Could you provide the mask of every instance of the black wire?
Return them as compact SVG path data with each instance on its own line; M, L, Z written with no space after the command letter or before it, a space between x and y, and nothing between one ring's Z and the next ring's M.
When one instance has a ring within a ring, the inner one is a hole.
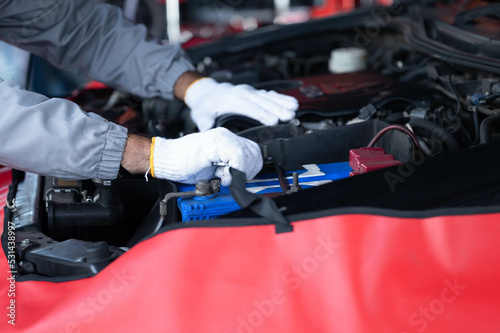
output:
M287 181L285 177L284 173L280 166L275 162L274 164L279 182L281 190L282 190L283 194L286 194L288 190L288 186Z
M490 102L500 97L500 93L496 93L492 94L484 98L484 99L486 102Z
M416 138L415 134L405 127L401 125L395 124L386 127L379 131L366 147L371 148L372 148L383 135L388 132L392 130L397 130L405 133L410 139L413 143L415 147L418 151L422 151L422 150L419 143L417 138Z
M456 113L449 117L452 119L452 120L457 118L456 117L460 114L461 108L461 104L460 97L457 91L453 85L451 79L452 75L451 72L448 76L448 84L450 89L454 95L456 100Z
M480 143L480 126L478 116L477 108L474 108L473 113L473 117L475 133L475 138L472 144L474 146Z

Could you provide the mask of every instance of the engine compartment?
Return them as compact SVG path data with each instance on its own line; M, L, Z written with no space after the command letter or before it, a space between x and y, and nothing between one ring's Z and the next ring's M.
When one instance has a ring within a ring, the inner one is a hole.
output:
M368 12L347 15L306 33L298 34L288 33L285 28L273 34L275 40L259 39L266 31L243 38L242 46L238 48L231 39L188 51L200 71L220 81L250 84L259 89L274 90L298 98L300 106L296 118L289 123L272 126L263 126L248 118L232 115L217 119L216 126L226 128L259 144L266 164L257 179L247 184L247 191L279 199L342 179L347 183L351 169L348 163L351 150L369 146L380 131L389 126L401 126L411 132L390 131L382 135L376 144L401 163L418 164L422 160L499 141L500 75L470 66L457 66L437 56L424 52L413 44L404 30L409 18L392 15L388 24L379 24L379 31L368 38L362 47L367 53L366 70L349 73L330 73L328 64L332 50L347 47L361 36L353 21L360 25L374 17ZM209 182L196 187L154 179L146 182L142 176L132 176L123 169L119 179L75 181L36 177L36 193L32 195L33 209L37 212L32 220L20 226L17 256L21 274L66 278L77 275L93 275L129 248L168 225L199 220L210 225L210 219L229 213L239 208L231 197L230 190ZM97 113L134 131L170 138L175 138L197 131L189 117L189 111L180 101L168 101L157 98L145 100L107 88L79 90L70 98L85 110ZM217 213L190 215L193 211L216 208ZM255 44L244 44L252 36ZM166 214L161 213L162 200L165 205Z

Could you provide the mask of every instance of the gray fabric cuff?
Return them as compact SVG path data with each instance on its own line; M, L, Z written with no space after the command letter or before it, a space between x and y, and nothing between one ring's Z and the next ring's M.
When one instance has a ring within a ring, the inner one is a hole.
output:
M166 99L174 99L174 88L177 81L181 75L188 71L194 71L194 67L188 58L183 55L173 62L169 64L165 63L161 69L156 75L158 78L158 83L153 85L147 82L143 83L145 87L145 92L142 93L143 96L160 96Z
M104 149L103 149L100 162L98 166L98 173L97 171L98 178L105 179L114 179L117 177L121 163L123 153L127 138L128 129L113 123L109 123L109 131L106 133Z

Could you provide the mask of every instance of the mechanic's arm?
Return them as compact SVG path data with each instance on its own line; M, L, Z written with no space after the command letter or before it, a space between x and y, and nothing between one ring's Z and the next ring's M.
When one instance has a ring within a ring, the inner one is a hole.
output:
M156 178L165 179L191 184L195 184L198 180L219 177L223 186L229 186L231 182L230 167L243 171L249 180L253 178L261 170L263 163L259 146L254 142L240 137L224 128L218 128L209 131L187 135L178 139L166 139L158 137L149 138L132 134L128 137L121 165L131 173L142 174L149 172ZM215 166L214 163L222 163L226 166Z
M160 96L169 99L176 97L184 101L192 110L192 118L201 130L206 130L212 127L215 118L226 113L236 113L256 119L267 125L275 124L279 120L286 121L292 119L298 104L294 98L280 95L273 92L258 91L246 85L234 86L227 83L220 84L209 78L200 80L192 65L179 45L161 45L153 40L148 40L145 27L133 24L124 18L121 10L115 6L105 4L95 0L46 0L42 1L22 0L0 0L0 38L47 59L54 65L85 77L94 79L119 89L145 97Z
M146 28L141 25L135 25L124 18L121 10L117 7L94 0L45 0L41 1L25 0L0 0L0 39L45 58L54 65L79 75L99 81L121 90L131 92L144 97L161 96L172 100L174 84L182 73L193 70L193 66L180 47L176 45L163 45L148 38Z
M156 177L187 183L194 183L201 179L209 179L216 176L221 178L223 185L229 185L231 180L228 167L215 167L213 162L223 162L246 173L249 179L254 177L263 165L259 147L256 143L242 138L222 128L186 136L180 139L170 140L157 137L153 139L127 133L125 128L110 122L95 114L82 111L79 106L70 101L62 99L50 99L42 95L27 91L12 80L4 81L0 80L0 130L2 141L0 148L0 164L35 173L62 178L77 179L97 178L112 179L117 177L120 164L131 173L144 174L149 171Z
M127 137L127 130L123 127L107 121L97 115L83 112L75 103L62 99L49 99L44 96L25 90L17 83L12 80L2 81L0 78L0 130L2 143L0 145L0 164L26 171L57 177L71 179L81 179L94 178L113 179L117 176Z

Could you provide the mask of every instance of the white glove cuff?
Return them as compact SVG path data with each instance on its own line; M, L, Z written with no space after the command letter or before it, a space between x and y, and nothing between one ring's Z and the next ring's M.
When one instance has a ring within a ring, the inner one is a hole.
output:
M208 93L219 84L218 82L213 79L209 77L205 77L197 80L189 86L185 94L184 102L188 107L192 108L197 103L200 98Z
M176 162L180 160L175 157L182 153L182 152L177 151L175 144L171 144L173 140L166 139L159 137L154 137L152 140L150 155L150 172L153 177L161 179L167 179L175 181L182 179L183 166Z

